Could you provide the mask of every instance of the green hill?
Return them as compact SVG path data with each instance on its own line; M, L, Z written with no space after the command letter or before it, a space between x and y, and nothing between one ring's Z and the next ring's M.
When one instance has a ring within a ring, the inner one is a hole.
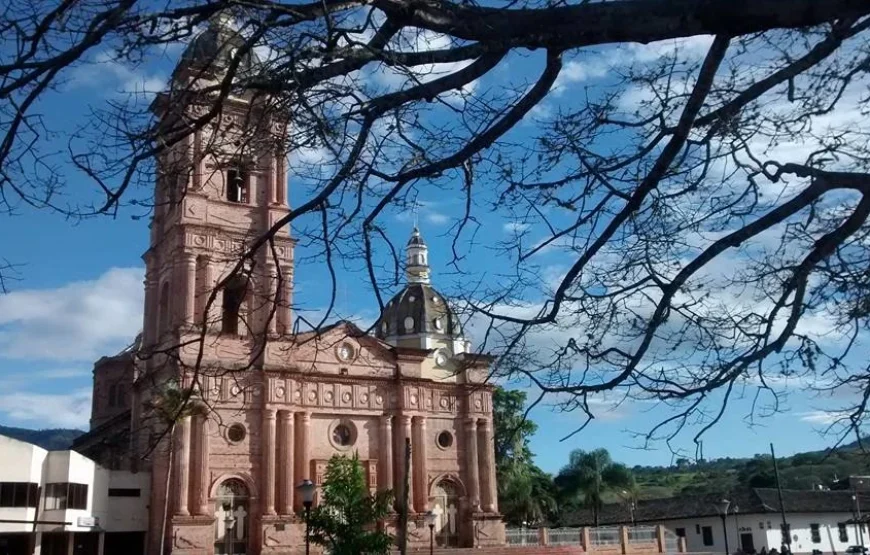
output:
M22 428L10 427L0 425L0 434L9 437L34 444L48 450L61 450L68 449L74 440L85 432L74 429L52 429L34 430Z
M640 497L648 499L673 496L682 494L726 492L735 488L749 487L766 488L776 486L771 455L757 455L752 458L725 458L707 461L693 462L681 458L676 465L667 467L635 466L632 470L639 487ZM833 452L809 452L778 458L781 486L787 489L812 489L822 486L836 489L844 486L839 481L851 475L870 475L870 456L851 445Z

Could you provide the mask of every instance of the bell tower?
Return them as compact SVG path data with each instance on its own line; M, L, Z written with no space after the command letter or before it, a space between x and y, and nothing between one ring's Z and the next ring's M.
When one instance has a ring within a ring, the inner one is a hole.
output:
M252 243L288 213L286 160L284 154L284 139L287 129L287 115L275 109L271 100L244 87L245 80L257 72L259 61L227 16L219 13L209 21L208 27L189 44L173 74L169 90L157 96L151 107L159 122L157 143L166 145L156 160L155 206L150 227L150 247L144 255L146 274L143 344L147 348L182 340L184 335L204 330L225 342L290 333L294 242L286 226L275 234L272 246L268 242L249 256ZM226 77L228 67L236 67L231 83Z

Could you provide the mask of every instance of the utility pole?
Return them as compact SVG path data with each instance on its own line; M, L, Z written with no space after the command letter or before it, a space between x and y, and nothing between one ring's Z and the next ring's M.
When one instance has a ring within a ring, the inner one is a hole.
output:
M409 510L410 469L411 459L411 438L406 437L405 442L404 465L402 495L402 499L400 503L400 507L398 527L399 543L399 551L401 555L406 555L407 551L408 518Z
M775 455L773 443L770 443L770 447L778 496L782 521L782 532L781 534L782 538L781 550L783 554L787 553L791 553L790 547L791 541L791 536L789 526L786 519L786 514L783 501L782 490L778 470L777 460Z

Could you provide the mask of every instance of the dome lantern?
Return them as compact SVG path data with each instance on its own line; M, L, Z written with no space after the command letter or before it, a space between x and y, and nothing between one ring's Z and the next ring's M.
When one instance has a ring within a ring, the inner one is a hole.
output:
M413 229L412 234L406 246L406 276L408 283L415 283L430 284L430 272L428 262L428 248L420 233L416 225Z

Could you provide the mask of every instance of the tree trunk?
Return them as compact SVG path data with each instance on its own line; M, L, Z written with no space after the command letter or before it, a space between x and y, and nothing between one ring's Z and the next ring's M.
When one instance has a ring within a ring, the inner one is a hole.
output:
M163 511L161 527L160 544L160 555L164 555L165 549L166 529L167 525L169 504L170 487L173 464L174 442L174 436L176 424L174 421L169 430L169 444L168 463L166 475L165 493L163 505Z

